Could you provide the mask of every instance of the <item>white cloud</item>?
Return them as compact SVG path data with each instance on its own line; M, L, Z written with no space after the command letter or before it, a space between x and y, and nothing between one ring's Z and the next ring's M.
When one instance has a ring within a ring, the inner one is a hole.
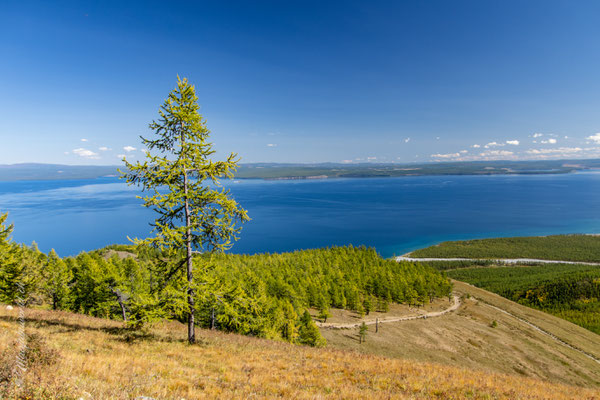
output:
M270 143L266 145L268 146L266 147L277 147L277 144Z
M88 139L83 138L82 137L81 142L88 142Z
M532 149L527 151L528 154L537 155L564 155L578 153L584 150L584 149L577 147L560 147L562 148L546 149Z
M407 143L411 140L410 136L409 138L407 138L403 141L406 143Z
M514 155L514 152L502 150L492 150L481 153L480 152L480 156L485 157L491 157L506 156L510 156Z
M110 150L108 147L104 146L103 146L99 148L99 151L106 151Z
M596 133L596 134L589 136L586 139L593 141L599 144L600 144L600 133Z
M346 164L351 163L354 161L352 160L342 160L342 163Z
M377 157L367 157L367 160L370 161L377 160Z
M478 144L475 144L470 147L474 148L478 148L482 147Z
M460 157L460 153L449 153L447 154L432 154L431 156L432 158L445 159Z
M118 154L116 157L120 159L123 159L127 156L124 154Z
M437 138L436 136L436 140L439 140L440 139L439 135Z
M507 139L506 144L513 145L518 145L520 144L519 140L508 140Z
M100 158L97 153L94 152L90 150L82 148L78 148L71 151L75 154L81 157L85 158L94 159L98 159Z
M557 140L553 138L549 138L551 139L541 141L542 144L556 144L557 142Z
M504 143L498 143L494 141L495 142L490 142L485 145L484 148L497 147L495 146L501 147L505 145Z
M543 136L543 134L541 133L534 133L533 137L536 138Z
M122 148L124 149L122 150L125 150L127 152L135 151L137 149L134 147L130 146L126 146Z
M140 149L140 151L146 154L150 153L149 152L149 150L144 148L145 149Z
M469 152L466 150L462 150L461 149L460 154L465 154Z

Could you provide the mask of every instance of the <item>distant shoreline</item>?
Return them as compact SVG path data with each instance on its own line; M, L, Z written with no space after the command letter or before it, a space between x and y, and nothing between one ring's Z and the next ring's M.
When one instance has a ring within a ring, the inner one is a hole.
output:
M515 161L457 162L448 162L413 164L336 164L332 163L312 164L288 164L266 163L241 164L235 174L235 179L294 180L317 180L337 178L375 178L421 176L479 176L502 175L551 175L600 170L600 159L588 160L561 160ZM15 164L13 165L0 165L0 181L70 180L120 176L116 170L123 167L118 165L102 166L80 166L49 164Z

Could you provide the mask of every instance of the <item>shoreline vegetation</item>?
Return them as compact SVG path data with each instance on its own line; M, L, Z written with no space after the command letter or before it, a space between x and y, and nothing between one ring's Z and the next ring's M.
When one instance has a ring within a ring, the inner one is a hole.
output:
M559 235L479 239L444 242L408 253L408 257L415 258L443 258L447 259L454 258L477 259L533 259L578 262L600 262L600 236L593 234L570 234L566 235Z
M293 180L343 178L372 178L422 176L457 175L542 175L565 174L600 169L600 159L587 159L585 160L556 160L510 161L462 162L437 162L417 164L353 163L344 164L332 163L301 164L281 163L252 163L240 164L235 179ZM44 180L89 179L118 176L118 166L93 166L25 163L27 164L0 165L0 181Z

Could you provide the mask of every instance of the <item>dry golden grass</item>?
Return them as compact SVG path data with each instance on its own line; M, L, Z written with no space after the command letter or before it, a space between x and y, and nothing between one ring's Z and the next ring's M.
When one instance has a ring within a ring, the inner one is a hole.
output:
M200 331L201 343L193 346L185 344L185 327L177 323L169 323L155 328L143 336L131 335L116 322L67 313L28 309L26 313L28 332L45 336L47 346L57 350L60 354L55 363L36 367L26 375L33 398L131 399L141 395L158 399L253 398L318 399L464 399L600 399L600 392L525 378L428 363L386 358L349 351L307 348L284 343L210 331ZM0 348L6 356L10 352L19 329L16 310L9 311L0 306Z
M545 380L551 382L583 387L600 388L600 364L581 353L569 348L509 315L503 313L487 304L492 304L534 324L586 352L600 359L600 336L569 322L515 303L494 294L461 282L455 282L455 289L460 293L469 293L471 297L463 299L463 305L456 311L441 317L395 323L381 324L378 334L370 325L366 343L358 344L358 329L321 329L322 333L327 340L329 347L422 362L433 362L487 372L508 374ZM349 318L346 322L354 322L355 318ZM496 327L491 326L496 320Z

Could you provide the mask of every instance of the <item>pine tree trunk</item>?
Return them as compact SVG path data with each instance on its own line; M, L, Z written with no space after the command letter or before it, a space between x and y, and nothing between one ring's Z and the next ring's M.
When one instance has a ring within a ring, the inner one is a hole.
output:
M122 314L122 315L124 322L127 322L127 316L126 309L124 305L120 300L119 303L119 304L121 308Z
M188 297L188 305L189 309L188 320L188 340L189 344L195 344L195 303L193 285L193 265L191 241L191 222L189 210L188 195L188 181L187 172L184 168L184 185L185 207L186 226L187 230L186 235L186 246L187 250L186 259L187 263Z
M113 294L115 294L117 301L120 306L122 313L122 315L124 322L127 322L127 311L124 303L124 299L122 293L117 289L115 289L109 286L109 288Z

